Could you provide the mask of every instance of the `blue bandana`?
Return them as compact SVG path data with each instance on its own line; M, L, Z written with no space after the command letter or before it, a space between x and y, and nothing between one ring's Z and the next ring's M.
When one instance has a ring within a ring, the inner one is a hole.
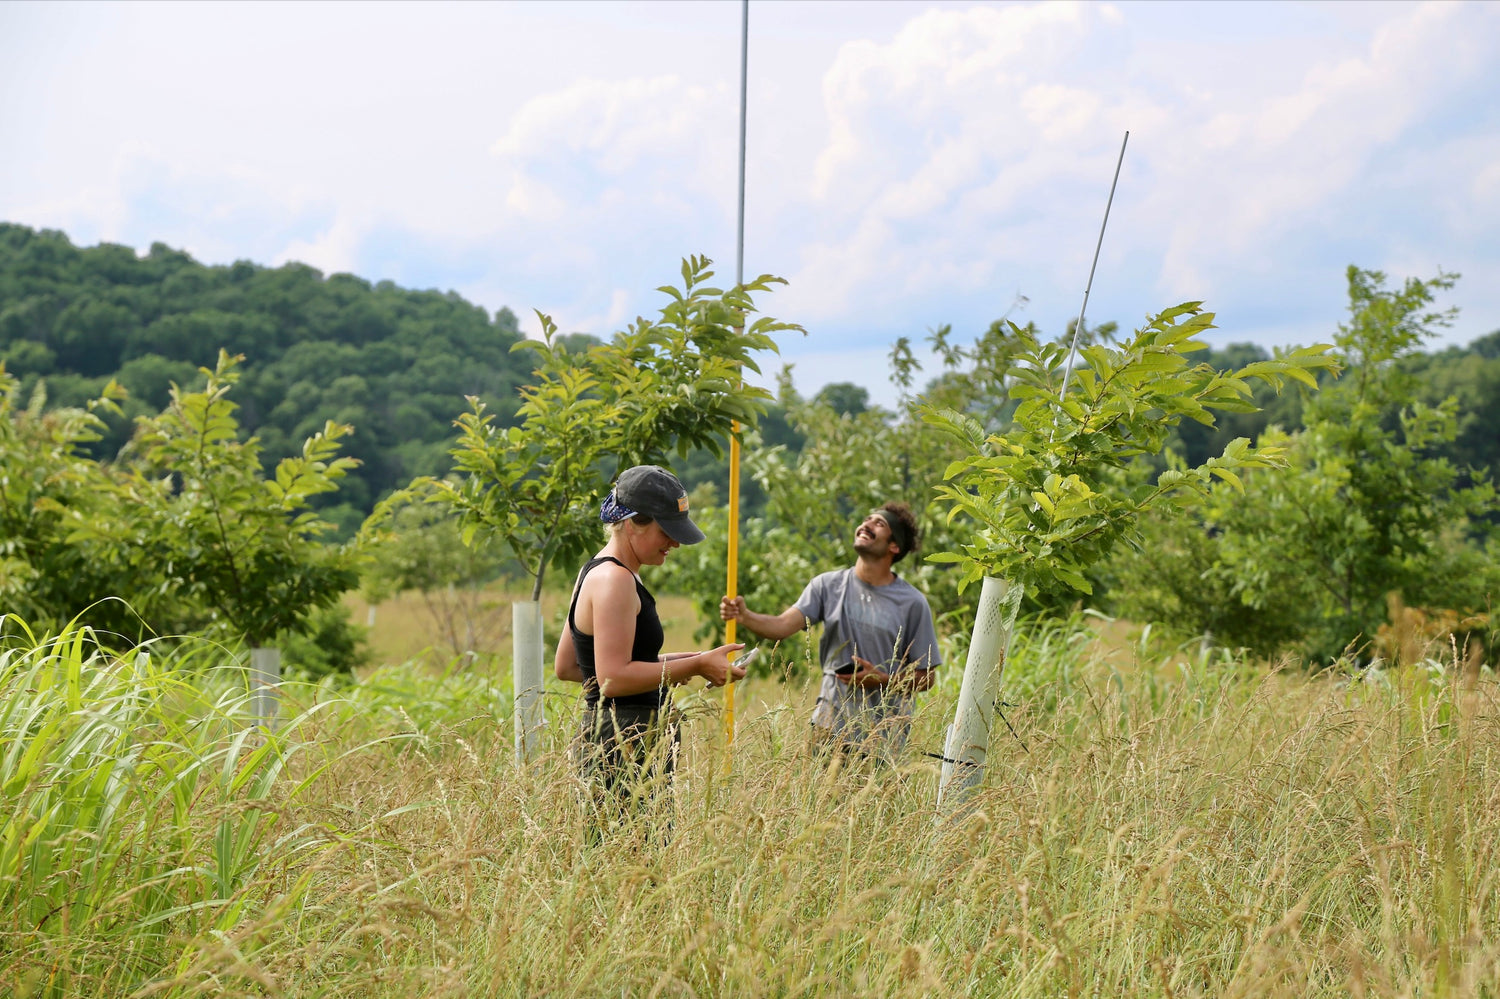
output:
M630 509L619 503L613 492L606 496L601 505L600 512L600 520L606 524L613 524L627 519L636 516L636 511Z

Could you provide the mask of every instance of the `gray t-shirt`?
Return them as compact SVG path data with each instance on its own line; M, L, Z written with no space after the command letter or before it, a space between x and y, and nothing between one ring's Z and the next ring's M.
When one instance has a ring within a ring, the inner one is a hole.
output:
M864 689L839 681L833 671L857 655L893 675L912 669L931 669L941 662L932 615L924 594L899 577L886 586L871 586L858 578L852 567L824 573L812 579L794 605L810 623L824 623L819 650L823 673L819 697L812 721L847 742L860 743L874 735L883 740L888 751L898 753L905 743L912 711L912 696L887 692L884 688Z

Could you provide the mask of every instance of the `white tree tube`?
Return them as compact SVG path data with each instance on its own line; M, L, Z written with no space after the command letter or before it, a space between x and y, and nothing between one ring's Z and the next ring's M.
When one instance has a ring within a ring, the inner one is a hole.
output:
M545 724L542 697L544 687L543 672L543 629L541 605L539 601L512 602L514 723L516 760L522 765L534 758L540 747L541 732Z
M982 779L1000 686L1006 652L1019 605L1020 587L1012 588L1007 581L986 576L983 580L974 629L963 674L960 693L953 723L948 727L938 795L939 812L956 810Z
M278 647L257 647L250 650L250 679L252 712L258 724L263 725L269 730L274 730L276 726L278 706L278 690L281 677L281 653Z

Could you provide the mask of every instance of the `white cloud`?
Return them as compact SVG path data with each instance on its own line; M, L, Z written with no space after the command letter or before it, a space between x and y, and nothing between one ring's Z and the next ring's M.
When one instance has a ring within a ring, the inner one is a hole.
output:
M1225 317L1226 335L1281 337L1337 318L1345 262L1389 268L1431 260L1470 274L1457 297L1485 330L1500 324L1500 293L1479 277L1498 263L1491 235L1500 225L1500 111L1500 5L1464 4L1222 6L934 3L752 6L746 269L788 276L793 285L762 301L768 312L810 325L809 345L884 354L891 338L946 321L977 332L1021 291L1033 299L1029 315L1050 329L1075 316L1123 130L1132 136L1089 314L1128 322L1181 298L1204 298ZM351 24L346 7L222 5L81 7L0 8L0 89L29 99L0 105L0 217L143 246L160 238L210 261L303 259L321 268L463 291L530 322L533 306L553 314L564 328L604 332L658 306L654 287L673 277L679 256L702 251L732 270L737 139L738 5L376 5Z
M675 76L618 80L582 79L560 90L539 95L523 105L504 134L489 147L508 180L506 204L520 214L577 227L587 224L593 212L629 213L648 201L655 210L683 210L694 200L727 201L732 181L725 171L734 164L723 148L731 133L721 113L729 100L722 89L690 84Z
M1349 214L1351 190L1365 188L1408 143L1409 132L1476 88L1500 54L1494 7L1433 4L1388 9L1385 23L1358 40L1311 47L1317 57L1284 58L1309 49L1276 37L1233 39L1194 59L1191 47L1129 30L1139 10L1050 4L923 13L884 42L863 39L845 44L825 75L823 92L830 125L811 169L806 201L821 223L803 244L787 298L802 315L827 323L852 313L928 299L959 299L1017 285L1043 301L1060 289L1081 288L1121 133L1130 127L1132 141L1104 260L1129 267L1141 313L1184 298L1232 296L1247 284L1276 285L1278 273L1304 263L1283 258L1288 239L1305 253L1364 221ZM1474 156L1460 166L1464 186L1485 191L1487 160ZM1133 67L1171 65L1183 67L1165 86L1131 71Z
M295 261L311 265L326 274L341 273L358 273L359 269L361 244L365 235L357 224L346 215L340 214L332 224L309 239L295 239L276 255L273 262L277 265Z

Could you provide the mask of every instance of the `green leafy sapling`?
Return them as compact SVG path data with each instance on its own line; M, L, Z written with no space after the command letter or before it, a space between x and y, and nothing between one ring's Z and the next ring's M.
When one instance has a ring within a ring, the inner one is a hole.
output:
M331 422L305 442L300 454L280 461L269 479L263 474L258 439L240 440L235 404L227 397L238 379L240 358L221 351L214 370L202 369L207 381L202 391L187 392L173 386L170 405L159 416L139 419L136 435L125 455L128 471L118 484L119 523L91 527L131 543L122 548L137 565L154 573L162 589L169 590L254 647L270 645L281 631L298 629L315 611L332 605L342 593L358 585L354 549L321 541L333 527L309 507L311 498L337 489L340 480L358 461L336 455L352 427Z
M974 526L971 540L928 556L930 561L957 565L962 589L988 575L1009 581L1016 591L1060 586L1091 593L1087 572L1122 541L1129 540L1142 513L1162 503L1187 504L1204 495L1215 478L1238 487L1241 469L1276 467L1285 460L1280 446L1255 447L1241 437L1198 467L1172 467L1152 481L1124 474L1134 458L1161 453L1173 428L1185 417L1212 426L1215 411L1253 411L1251 382L1263 381L1279 389L1289 381L1316 388L1315 372L1337 368L1326 344L1278 352L1276 357L1227 372L1189 363L1188 355L1207 346L1195 338L1213 328L1213 316L1194 301L1163 311L1123 343L1095 342L1082 348L1064 396L1063 375L1069 351L1065 342L1043 343L1032 329L1006 324L1014 353L1010 360L1008 394L1017 404L1008 429L990 433L968 413L923 406L924 418L964 444L966 454L948 465L937 493L950 521L965 516Z
M419 495L448 504L462 517L465 543L499 542L507 547L533 581L533 600L539 598L548 565L580 563L598 543L597 504L619 471L639 463L664 463L670 449L683 456L698 446L716 453L735 423L752 424L771 397L765 389L744 383L742 370L759 371L754 352L777 347L772 334L802 328L767 317L753 318L752 292L766 291L783 280L767 275L727 291L708 285L713 276L708 258L694 256L682 262L683 286L658 289L670 299L655 319L641 318L608 342L575 353L564 348L552 318L539 313L543 339L521 341L511 349L534 351L537 361L533 382L522 389L517 426L501 427L479 399L469 398L471 410L458 418L459 437L452 451L458 475L445 480L419 479L397 503Z

